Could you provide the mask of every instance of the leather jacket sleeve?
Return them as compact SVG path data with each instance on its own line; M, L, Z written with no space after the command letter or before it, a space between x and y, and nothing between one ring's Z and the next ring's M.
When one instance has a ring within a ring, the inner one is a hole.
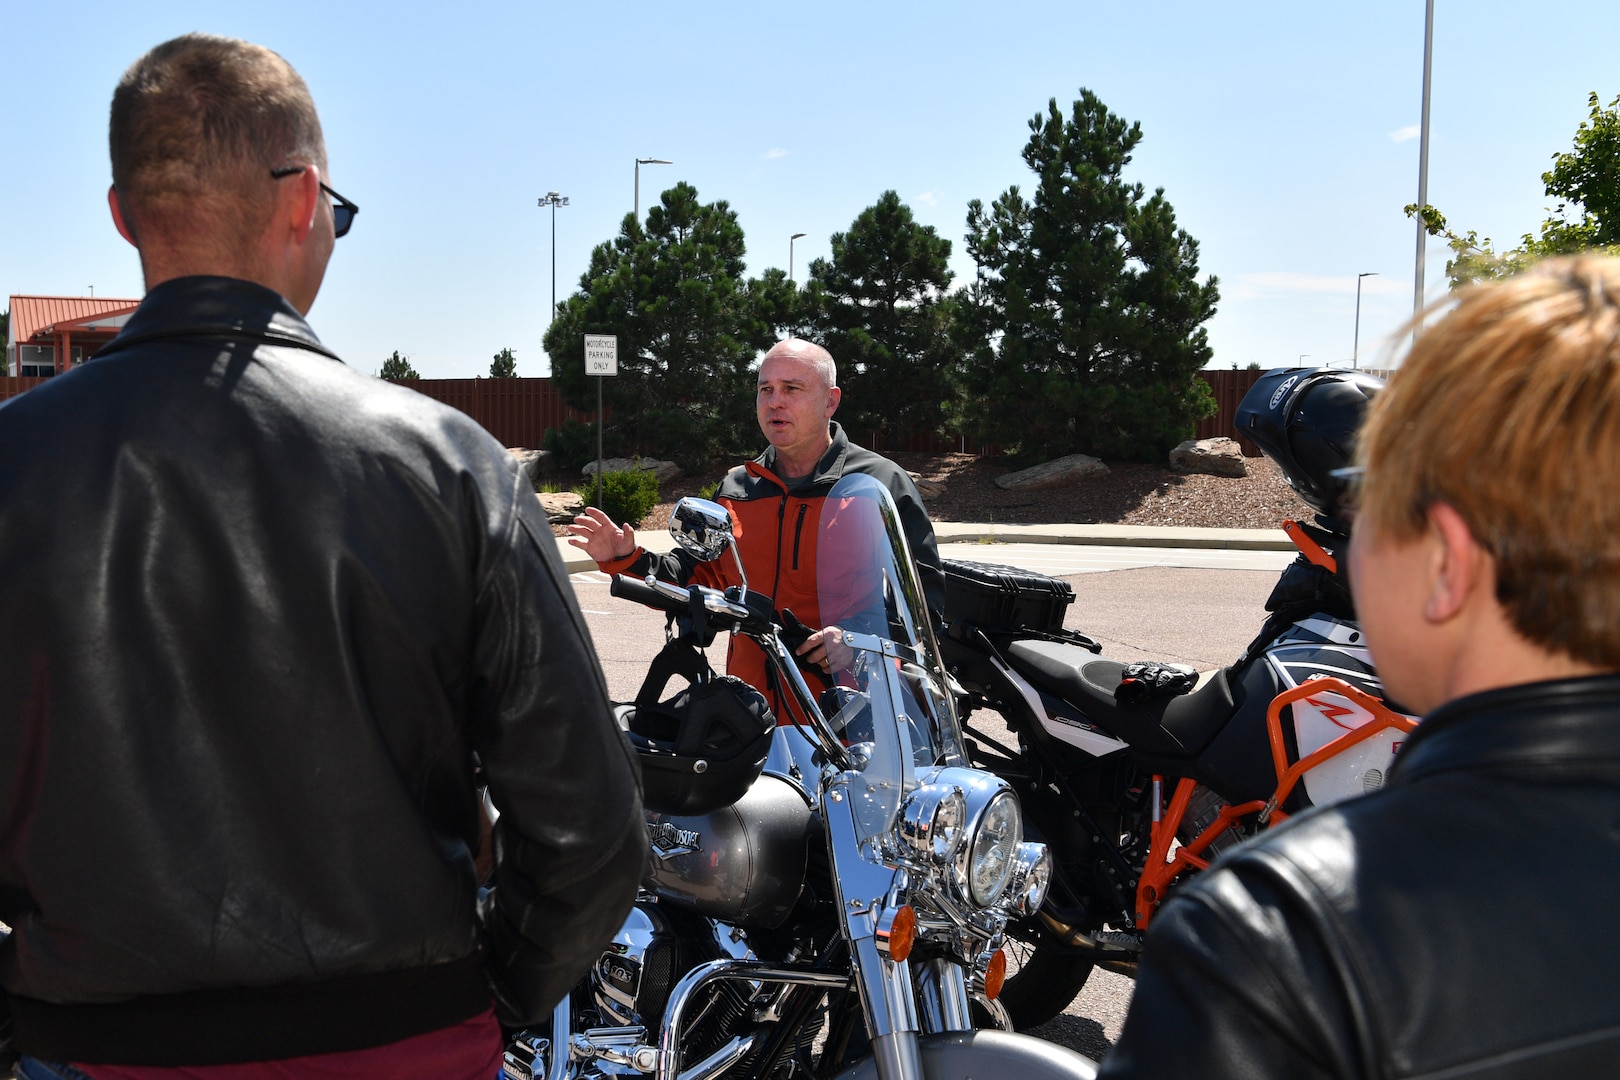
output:
M502 1021L510 1025L533 1023L544 1017L583 975L626 918L645 866L646 847L638 765L615 721L589 637L547 528L532 499L516 498L508 535L493 555L476 606L472 739L497 808L495 889L484 905L485 928L493 952L489 965Z
M1364 1063L1375 1059L1356 1032L1360 995L1349 991L1350 964L1309 907L1309 884L1285 861L1245 853L1184 886L1156 915L1121 1038L1101 1063L1099 1078L1195 1076L1216 1079L1360 1077L1370 1075Z

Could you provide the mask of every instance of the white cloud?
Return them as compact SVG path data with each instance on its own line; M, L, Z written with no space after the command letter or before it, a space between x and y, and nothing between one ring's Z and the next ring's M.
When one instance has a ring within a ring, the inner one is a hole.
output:
M1389 133L1387 138L1396 143L1403 143L1419 137L1422 132L1421 125L1414 124L1403 127Z
M915 196L915 202L931 207L937 207L940 202L939 197L931 191L925 191Z
M772 160L784 158L790 154L788 150L781 148L772 148L765 153L764 158Z

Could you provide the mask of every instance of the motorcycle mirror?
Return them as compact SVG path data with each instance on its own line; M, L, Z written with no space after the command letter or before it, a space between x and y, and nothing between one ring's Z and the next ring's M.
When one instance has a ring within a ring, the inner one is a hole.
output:
M669 533L683 549L702 561L716 561L729 548L732 553L745 596L748 588L746 574L736 547L731 518L727 510L719 504L712 501L693 497L684 497L677 502L670 517Z

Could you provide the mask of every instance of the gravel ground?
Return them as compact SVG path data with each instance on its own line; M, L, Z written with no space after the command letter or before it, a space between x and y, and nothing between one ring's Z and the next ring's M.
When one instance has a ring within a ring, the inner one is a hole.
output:
M1269 458L1246 458L1250 475L1239 478L1178 474L1167 466L1111 462L1109 472L1088 477L1068 487L1032 492L1006 492L994 484L995 478L1012 470L1004 458L955 453L937 454L902 452L889 455L904 468L924 479L942 483L944 491L924 504L935 521L1017 524L1119 524L1194 527L1277 528L1285 518L1310 520L1313 511L1293 492ZM719 471L711 476L681 478L660 492L664 499L639 526L643 529L665 529L674 500L695 493L722 475Z

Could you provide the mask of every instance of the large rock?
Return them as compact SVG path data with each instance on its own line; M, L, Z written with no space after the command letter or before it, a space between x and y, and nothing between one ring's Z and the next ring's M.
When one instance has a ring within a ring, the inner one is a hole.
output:
M944 492L944 485L938 481L924 479L920 474L913 472L908 473L917 487L921 498L925 501L932 500Z
M602 461L602 472L629 471L639 469L652 472L660 485L670 483L684 475L683 470L672 461L658 461L644 457L632 458L609 458ZM581 471L581 476L594 478L597 472L597 462L593 461L585 465Z
M582 512L584 504L578 495L573 492L558 492L554 493L540 492L536 496L552 525L569 524Z
M1188 440L1175 447L1169 455L1169 463L1177 472L1206 474L1226 477L1241 478L1249 474L1238 442L1230 438L1221 437L1202 440Z
M996 485L1002 489L1015 491L1038 490L1068 486L1088 476L1108 472L1108 467L1099 459L1086 455L1076 454L1067 456L1020 471L1002 475L995 479Z
M552 451L521 448L507 448L517 463L537 492L540 488L544 475L550 467L552 456Z

